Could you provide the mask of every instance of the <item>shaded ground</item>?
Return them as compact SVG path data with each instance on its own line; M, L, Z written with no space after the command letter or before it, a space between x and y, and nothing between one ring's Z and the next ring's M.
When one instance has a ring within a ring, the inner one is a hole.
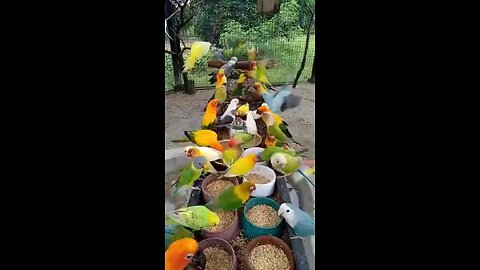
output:
M190 95L176 92L165 95L165 149L169 149L189 145L192 143L171 143L170 140L184 138L183 131L190 130L199 129L201 122L205 106L210 97L213 95L214 89L209 90L198 90L194 95ZM315 84L301 83L294 89L294 93L304 97L300 106L296 108L288 110L280 114L288 124L289 129L294 138L310 151L305 155L310 159L315 159L315 98Z

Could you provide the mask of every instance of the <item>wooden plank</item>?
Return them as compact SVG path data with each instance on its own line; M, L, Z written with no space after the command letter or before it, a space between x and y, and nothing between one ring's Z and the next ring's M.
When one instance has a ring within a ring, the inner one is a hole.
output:
M238 61L235 65L234 67L235 69L252 70L254 69L253 66L255 61ZM227 61L217 60L209 60L208 63L208 67L215 68L220 68L227 63ZM267 61L266 66L267 69L273 69L275 65L275 61L271 59Z

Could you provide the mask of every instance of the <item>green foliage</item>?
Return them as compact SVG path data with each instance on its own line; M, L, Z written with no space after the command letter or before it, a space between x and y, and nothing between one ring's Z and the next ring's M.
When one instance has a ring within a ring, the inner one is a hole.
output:
M173 67L172 58L170 54L165 53L165 91L168 91L173 90L174 86L174 82Z

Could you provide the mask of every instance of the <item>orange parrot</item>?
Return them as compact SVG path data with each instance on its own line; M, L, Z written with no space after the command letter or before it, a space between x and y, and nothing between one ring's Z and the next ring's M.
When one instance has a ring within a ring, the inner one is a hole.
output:
M181 270L185 269L197 252L199 248L198 243L194 239L190 238L184 238L176 241L171 244L170 245L165 253L165 270Z
M218 136L216 132L209 130L198 130L196 131L184 131L184 134L190 141L199 146L204 146L213 148L221 152L225 151L223 147L218 140ZM183 142L183 140L174 140L171 142Z
M224 74L224 70L222 69L220 69L217 74L217 78L216 85L217 88L221 86L222 85L227 83L227 79L225 75Z
M218 99L212 99L208 104L205 113L203 117L201 128L204 129L214 130L215 128L216 123L217 119L217 107L219 103Z

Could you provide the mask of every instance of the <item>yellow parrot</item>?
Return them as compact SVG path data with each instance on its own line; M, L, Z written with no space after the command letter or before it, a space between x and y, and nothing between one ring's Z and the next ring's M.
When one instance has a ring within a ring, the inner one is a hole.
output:
M237 113L238 115L244 117L242 116L246 116L249 111L249 104L247 103L241 106L237 109Z
M256 163L257 155L255 154L251 154L243 157L239 159L230 167L226 170L225 174L219 177L220 180L220 178L229 177L233 177L245 175L253 169Z
M184 73L190 70L194 67L195 62L208 53L211 43L207 42L194 42L191 47L191 52L190 56L186 59L183 72Z

